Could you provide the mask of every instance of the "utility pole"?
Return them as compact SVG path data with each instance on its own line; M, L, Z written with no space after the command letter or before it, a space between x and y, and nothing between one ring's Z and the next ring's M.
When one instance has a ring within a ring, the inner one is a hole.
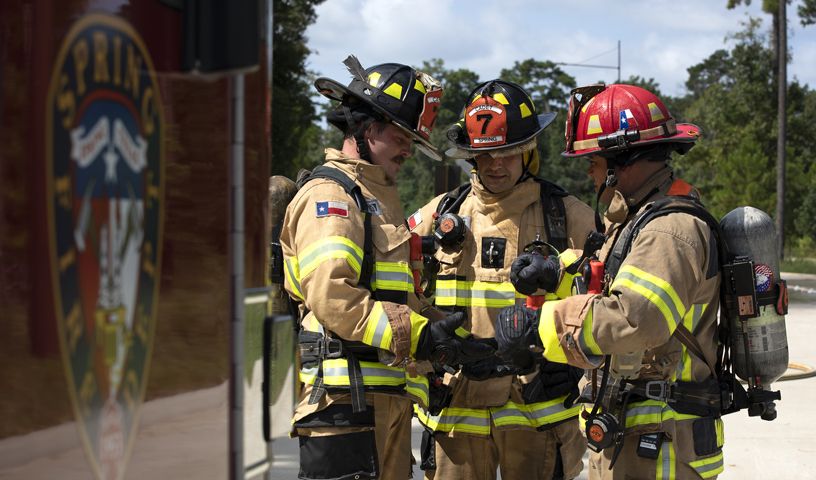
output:
M611 50L602 53L582 62L576 63L571 63L557 62L554 64L561 66L567 66L591 68L604 69L613 69L617 70L617 78L616 83L620 83L621 79L621 41L618 39L617 46L617 65L612 66L608 65L588 64L584 62L611 52Z
M778 250L780 259L784 258L784 241L785 237L784 226L784 216L786 153L786 101L787 79L786 69L787 63L787 39L786 0L779 1L777 47L778 73L777 79L778 95L778 128L777 151L777 169L776 188L777 192L776 207L776 225L778 244Z

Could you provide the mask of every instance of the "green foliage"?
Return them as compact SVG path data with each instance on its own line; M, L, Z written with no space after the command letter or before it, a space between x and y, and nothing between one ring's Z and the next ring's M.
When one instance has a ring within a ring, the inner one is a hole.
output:
M323 134L322 129L315 123L317 119L313 98L315 94L305 67L306 58L311 52L306 43L305 29L316 20L315 9L324 0L274 0L273 5L274 31L273 36L272 120L272 156L271 175L279 174L294 178L300 168L314 166L314 146L319 145Z

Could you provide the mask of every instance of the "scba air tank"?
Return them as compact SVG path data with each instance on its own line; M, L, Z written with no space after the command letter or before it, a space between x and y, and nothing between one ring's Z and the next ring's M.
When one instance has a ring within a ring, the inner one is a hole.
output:
M734 264L744 261L752 263L755 295L756 300L751 300L742 292L735 295L735 300L728 309L732 361L735 373L751 385L766 388L783 375L787 368L789 356L784 314L787 309L787 294L784 282L780 278L779 259L777 251L777 235L773 221L765 212L750 206L735 208L721 220L720 225L730 254L737 259ZM739 283L739 279L727 278L729 270L725 268L723 281ZM747 356L743 332L743 325L747 333Z

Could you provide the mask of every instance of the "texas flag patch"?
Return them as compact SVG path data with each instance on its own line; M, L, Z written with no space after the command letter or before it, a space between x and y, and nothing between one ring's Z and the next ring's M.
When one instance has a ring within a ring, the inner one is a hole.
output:
M348 217L348 204L344 202L334 201L323 201L321 202L316 202L316 217L318 218L332 216Z
M416 227L422 223L422 218L420 210L417 210L414 214L409 217L407 221L410 230L414 230Z

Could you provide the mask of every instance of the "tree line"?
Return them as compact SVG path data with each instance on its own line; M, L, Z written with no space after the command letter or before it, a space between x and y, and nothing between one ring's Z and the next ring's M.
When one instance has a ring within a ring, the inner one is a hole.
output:
M678 122L691 122L701 127L702 136L696 147L684 156L676 155L672 162L679 176L700 189L705 205L719 218L738 205L752 205L774 215L776 200L777 83L775 73L775 30L764 30L760 19L748 19L726 45L687 70L686 93L675 97L663 93L655 79L632 76L622 82L641 86L659 95ZM340 132L319 120L330 106L321 101L311 85L314 75L302 68L309 53L303 33L305 26L293 24L275 27L273 91L273 152L272 173L294 178L301 168L311 168L323 162L323 148L341 146ZM788 83L787 126L787 182L785 205L786 250L794 255L816 256L816 154L816 91L794 79ZM569 93L576 85L575 78L551 61L531 58L513 63L500 71L498 77L520 84L530 93L538 111L553 111L558 115L555 121L539 138L538 147L541 158L539 175L557 183L591 205L595 195L586 174L587 161L579 159L564 159L559 154L564 148L564 124ZM466 68L453 69L446 67L442 59L433 58L414 66L442 81L445 91L431 140L442 152L448 147L444 130L459 118L468 94L481 81L489 80ZM409 214L433 197L435 162L418 154L403 165L398 184L405 211ZM276 21L285 23L287 16L294 22L314 21L314 7L323 0L274 0Z

